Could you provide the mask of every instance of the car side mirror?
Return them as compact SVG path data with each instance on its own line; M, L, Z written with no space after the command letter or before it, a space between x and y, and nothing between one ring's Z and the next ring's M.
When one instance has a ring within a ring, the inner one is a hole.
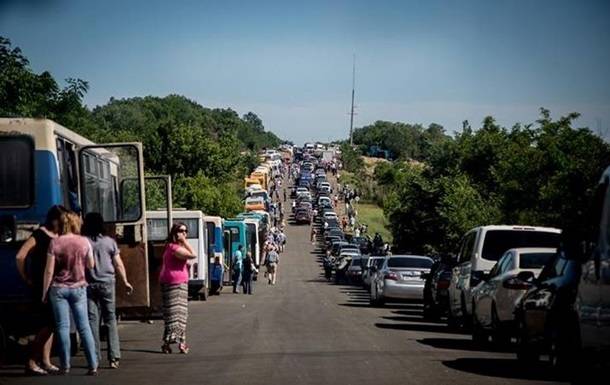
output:
M535 278L535 274L533 272L529 271L522 271L517 274L516 278L520 281L532 283L533 282Z

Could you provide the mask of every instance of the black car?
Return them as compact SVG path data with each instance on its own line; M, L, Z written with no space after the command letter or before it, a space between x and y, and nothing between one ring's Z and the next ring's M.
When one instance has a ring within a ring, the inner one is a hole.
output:
M530 361L538 360L541 354L548 354L552 364L557 365L570 360L571 353L575 351L578 335L578 322L574 307L575 299L582 268L581 261L575 258L571 258L561 250L543 269L537 279L532 272L524 271L517 275L518 279L531 286L523 296L515 312L518 330L518 350L517 355L520 360Z
M453 260L449 255L436 260L433 264L430 272L425 275L426 279L424 289L424 305L423 316L427 319L438 319L447 314L449 303L449 295L448 290L452 275L452 269L455 264Z

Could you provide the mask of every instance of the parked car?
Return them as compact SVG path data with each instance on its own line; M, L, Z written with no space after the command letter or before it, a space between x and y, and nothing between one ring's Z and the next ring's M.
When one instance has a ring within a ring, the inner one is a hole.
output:
M335 282L339 283L339 282L347 280L346 274L348 270L353 259L362 256L357 252L352 251L354 250L348 250L344 251L335 258Z
M352 258L349 268L347 269L346 276L348 282L352 284L358 284L362 282L363 264L365 264L367 258L359 254L353 257Z
M295 217L295 222L298 224L306 223L311 224L311 215L310 210L309 210L305 208L300 208L295 211L294 219Z
M361 236L357 237L353 237L350 241L351 243L356 244L359 248L362 254L369 254L369 244L370 242L368 238Z
M380 306L390 300L394 301L407 300L423 300L423 292L425 280L421 275L429 272L434 260L425 256L403 255L393 255L385 259L381 268L371 283L370 298L370 302L372 306Z
M449 303L448 320L450 324L469 324L472 318L471 307L472 302L471 289L477 286L485 273L490 271L495 264L508 249L530 247L557 248L561 231L555 228L522 226L511 226L502 225L498 226L485 226L474 228L465 235L462 241L456 264L452 271L452 276L449 288Z
M447 314L448 306L448 289L451 279L452 269L454 265L454 259L448 255L442 257L435 261L429 273L425 275L426 282L424 288L424 305L423 314L424 318L436 320Z
M573 258L561 249L554 257L542 270L538 278L534 278L534 273L527 271L519 273L517 278L530 286L516 309L515 314L518 330L517 334L518 338L517 356L520 360L529 361L538 360L542 354L548 354L551 362L556 365L575 352L579 333L577 319L574 309L577 288L582 268L581 260Z
M373 270L378 271L381 267L386 257L380 256L371 256L366 260L366 264L363 264L363 270L362 279L363 287L368 290L370 288L371 280L373 276ZM371 269L374 265L375 269Z
M522 272L532 272L536 278L543 268L557 253L557 249L551 248L518 248L508 250L500 259L487 275L485 274L480 284L472 289L472 337L475 342L486 342L490 334L494 342L503 344L508 342L516 331L515 317L514 313L524 293L531 287L530 283L521 280L516 276Z

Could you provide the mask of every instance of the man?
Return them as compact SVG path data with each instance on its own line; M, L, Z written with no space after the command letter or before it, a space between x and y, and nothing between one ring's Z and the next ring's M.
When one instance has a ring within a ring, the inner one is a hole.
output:
M270 251L268 252L266 257L265 264L267 268L268 278L268 284L275 285L276 282L277 266L279 263L279 254L275 251L275 247L271 247Z
M238 293L238 288L241 283L242 276L243 260L243 256L242 252L243 246L239 245L238 249L235 253L233 257L233 293Z

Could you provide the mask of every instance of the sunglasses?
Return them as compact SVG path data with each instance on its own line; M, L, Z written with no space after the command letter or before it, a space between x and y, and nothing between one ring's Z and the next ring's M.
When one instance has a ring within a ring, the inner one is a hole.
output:
M188 233L188 230L186 229L180 229L179 228L178 233Z

